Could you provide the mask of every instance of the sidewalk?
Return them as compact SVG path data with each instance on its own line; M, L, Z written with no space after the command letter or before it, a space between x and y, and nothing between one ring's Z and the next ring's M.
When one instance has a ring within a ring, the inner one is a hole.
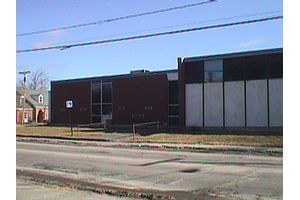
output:
M66 139L54 138L46 137L48 138L38 137L17 137L17 142L34 142L38 143L59 144L71 145L90 146L108 147L115 148L133 148L153 150L166 151L186 151L190 152L213 153L241 154L258 155L281 156L283 155L283 148L258 147L240 146L213 145L189 144L180 144L158 143L131 142L116 142L91 140L77 139Z

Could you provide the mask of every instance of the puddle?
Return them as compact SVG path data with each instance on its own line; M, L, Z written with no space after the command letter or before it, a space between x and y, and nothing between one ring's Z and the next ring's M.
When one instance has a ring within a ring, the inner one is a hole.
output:
M201 170L197 169L183 169L185 170L180 170L180 172L185 173L195 173Z

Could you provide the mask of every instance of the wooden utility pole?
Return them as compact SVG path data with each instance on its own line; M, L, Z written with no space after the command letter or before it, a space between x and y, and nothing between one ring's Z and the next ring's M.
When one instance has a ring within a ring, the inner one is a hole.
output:
M26 75L30 73L30 71L26 71L24 70L23 72L19 72L19 74L23 75L23 83L24 81L23 86L23 99L24 97L22 112L22 118L21 123L23 126L24 122L24 114L26 99L26 82L27 78Z

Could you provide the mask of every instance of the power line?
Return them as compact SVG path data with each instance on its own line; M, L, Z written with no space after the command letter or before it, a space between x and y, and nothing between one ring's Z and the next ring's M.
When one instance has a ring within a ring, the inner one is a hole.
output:
M58 49L63 50L75 47L79 47L93 45L97 45L106 43L110 43L123 41L141 39L145 38L156 37L166 35L170 35L188 32L192 32L196 31L212 29L221 28L240 25L250 24L268 21L281 19L283 18L282 14L277 16L248 20L221 24L213 25L206 26L193 28L177 30L164 32L140 35L121 38L103 40L90 42L80 43L65 45L52 46L39 48L33 48L29 49L17 50L16 53L21 53L38 51L51 50Z
M124 20L132 18L136 18L138 17L156 14L170 11L188 8L197 6L210 3L214 3L217 1L215 0L205 0L207 1L203 1L196 3L183 5L169 8L161 9L153 11L146 12L137 14L133 14L125 16L123 16L115 18L110 18L108 19L91 22L66 26L55 28L48 29L30 32L24 33L20 33L15 36L17 37L26 36L30 35L39 34L50 32L58 31L63 30L73 29L83 27L94 25L101 25L105 23L108 23L120 20Z
M167 26L152 28L138 30L123 32L114 34L110 34L87 38L78 40L66 41L64 43L77 43L89 40L94 40L99 39L99 37L104 39L106 37L112 37L121 36L126 37L123 35L132 34L140 34L147 31L156 31L171 28L176 28L183 27L188 25L205 24L203 23L214 22L218 22L222 21L239 19L249 17L258 17L258 16L270 14L269 16L263 16L265 17L269 17L282 14L282 10L274 10L276 11L263 12L251 14L243 15L238 15L229 17L212 19L206 20L197 21L188 23L180 24L175 24ZM57 43L48 44L49 46L52 45L52 46L57 45L61 45L62 43L63 42L55 42ZM32 48L34 47L30 47L28 48Z

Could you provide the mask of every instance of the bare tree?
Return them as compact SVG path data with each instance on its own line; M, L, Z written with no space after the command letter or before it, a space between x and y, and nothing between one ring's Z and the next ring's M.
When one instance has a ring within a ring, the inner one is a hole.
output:
M25 84L24 86L24 82L23 78L19 78L17 84L17 88L20 89L24 88ZM26 83L26 85L27 85L27 84Z
M27 88L35 90L47 90L49 85L49 78L48 74L45 70L41 69L39 69L35 71L31 71L30 75L29 76L26 84ZM23 78L21 78L18 80L17 87L22 88L24 87L24 83Z

